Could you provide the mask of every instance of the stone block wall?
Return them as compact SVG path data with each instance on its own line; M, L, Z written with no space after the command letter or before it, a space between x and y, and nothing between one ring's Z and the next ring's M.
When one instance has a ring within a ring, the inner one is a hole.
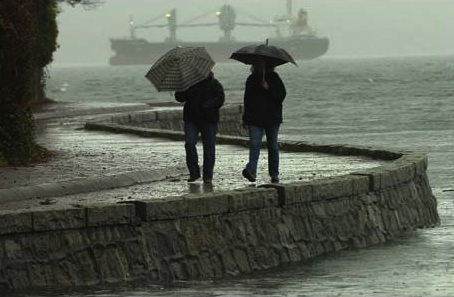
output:
M292 263L303 262L326 253L349 248L359 248L382 243L420 228L436 226L439 222L436 200L432 193L426 173L428 163L426 155L412 152L395 152L374 148L283 142L281 148L299 152L314 151L337 154L355 154L394 161L390 164L345 175L313 181L263 185L259 187L159 199L147 199L112 205L94 205L81 208L15 213L0 216L0 287L12 290L52 286L57 287L88 286L144 280L157 283L178 280L213 279L240 275ZM118 122L114 123L89 123L94 127L120 132L159 133L158 129L141 128L133 129ZM236 136L224 136L223 141L238 144L246 144L246 140ZM174 137L178 132L161 131L167 137ZM171 116L167 117L173 126L176 122ZM131 116L123 122L131 124Z
M170 108L166 110L142 111L134 112L127 114L110 116L94 123L88 123L88 126L99 123L100 122L104 124L109 123L113 126L115 125L133 127L134 129L141 128L145 128L153 130L163 130L183 132L182 108ZM242 105L226 105L220 110L221 116L221 122L219 123L218 130L219 134L224 135L233 135L246 136L246 130L241 127L243 109Z

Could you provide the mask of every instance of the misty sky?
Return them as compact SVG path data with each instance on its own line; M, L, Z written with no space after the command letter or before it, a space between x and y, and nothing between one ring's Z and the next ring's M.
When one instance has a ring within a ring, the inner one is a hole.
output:
M350 57L443 54L454 54L454 0L293 0L293 13L303 7L308 11L310 24L319 34L330 38L330 47L325 57ZM95 64L107 64L111 54L109 38L129 36L128 25L129 17L132 13L136 26L162 15L162 19L153 24L166 24L164 13L176 7L179 24L205 13L210 13L198 22L217 22L214 11L225 4L231 4L237 11L237 21L256 22L250 15L263 20L269 20L286 13L286 0L105 0L101 6L91 10L79 6L73 7L66 5L61 6L62 11L58 17L59 34L58 41L60 47L54 55L54 65ZM211 28L184 29L178 30L177 37L182 40L215 41L222 35L217 27ZM233 33L237 40L263 41L274 33L273 29L237 27ZM162 41L167 35L167 28L154 29L137 32L137 37L142 37L152 41Z

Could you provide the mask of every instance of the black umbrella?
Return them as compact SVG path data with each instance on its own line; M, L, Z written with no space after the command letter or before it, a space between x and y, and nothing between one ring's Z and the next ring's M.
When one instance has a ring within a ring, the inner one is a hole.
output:
M261 58L265 60L268 66L275 67L287 63L291 63L297 65L295 61L287 51L282 48L272 45L268 45L268 39L265 44L244 46L233 53L230 57L231 58L246 64L253 64L257 58Z

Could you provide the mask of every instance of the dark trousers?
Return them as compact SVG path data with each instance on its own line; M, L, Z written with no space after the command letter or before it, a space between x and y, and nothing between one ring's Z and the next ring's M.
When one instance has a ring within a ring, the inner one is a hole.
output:
M218 123L209 123L197 124L193 122L184 122L185 141L186 163L191 178L200 178L200 169L198 161L197 142L200 133L201 135L203 146L203 179L211 179L213 176L213 172L215 161L215 148L216 136L218 127Z

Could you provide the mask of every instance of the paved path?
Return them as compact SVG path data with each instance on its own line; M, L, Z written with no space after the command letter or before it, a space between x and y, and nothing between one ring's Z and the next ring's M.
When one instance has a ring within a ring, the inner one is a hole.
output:
M157 108L161 107L134 104L128 105L85 105L69 103L56 103L45 107L35 113L37 125L37 142L54 152L54 156L47 162L28 167L10 168L0 168L0 214L28 209L71 207L77 207L89 203L113 203L130 200L148 198L155 199L201 192L227 190L268 183L266 151L262 152L259 165L257 183L252 185L241 176L241 171L247 162L248 153L246 148L230 145L218 145L214 181L213 186L206 186L201 183L187 184L187 173L184 163L184 147L182 142L158 138L143 138L132 135L87 131L83 129L84 122L103 114ZM354 156L334 156L316 153L299 153L281 152L281 182L285 183L302 180L308 180L337 175L342 175L356 170L378 166L381 162ZM199 148L200 156L203 149Z

